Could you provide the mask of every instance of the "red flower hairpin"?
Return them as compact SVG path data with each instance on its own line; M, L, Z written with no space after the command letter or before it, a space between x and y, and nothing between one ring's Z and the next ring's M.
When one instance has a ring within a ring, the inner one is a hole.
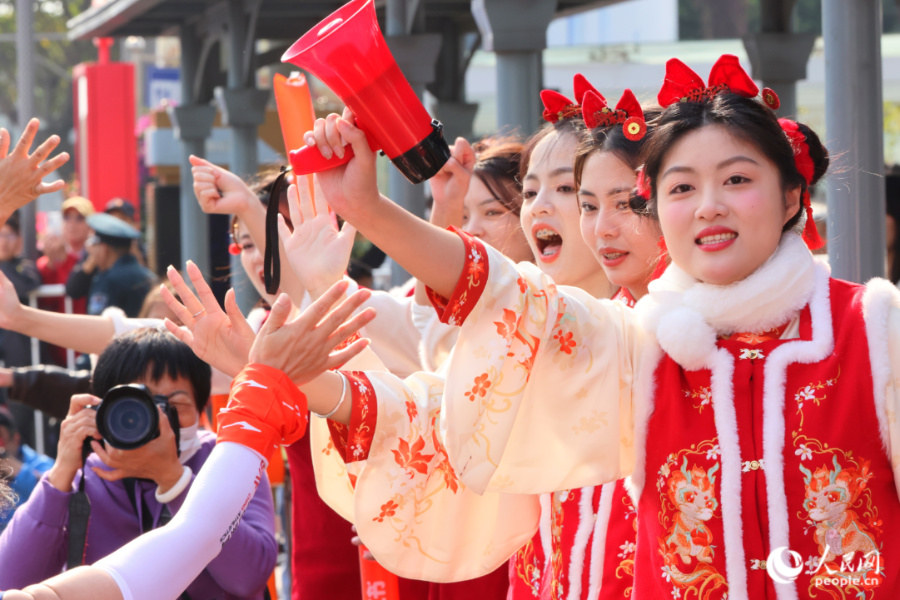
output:
M553 90L541 90L540 95L544 108L542 116L544 120L552 123L577 117L581 117L582 113L581 106L560 93Z
M608 127L622 123L624 135L630 140L635 141L642 139L645 135L647 130L642 108L631 90L626 88L615 109L611 109L603 96L589 89L585 92L582 105L582 110L585 123L589 128Z
M821 248L824 244L815 225L811 204L809 186L814 176L815 167L809 151L809 147L805 136L795 121L783 118L778 121L793 149L796 168L807 184L801 200L806 210L806 222L802 236L808 247L813 250Z
M649 201L651 196L651 191L649 178L645 176L645 172L642 167L638 172L636 184L636 191L637 195L647 201Z
M711 69L707 86L697 74L678 59L674 58L667 61L665 81L658 95L658 102L664 108L676 102L701 102L723 92L729 92L750 98L757 96L759 89L741 66L737 57L726 53L718 59Z

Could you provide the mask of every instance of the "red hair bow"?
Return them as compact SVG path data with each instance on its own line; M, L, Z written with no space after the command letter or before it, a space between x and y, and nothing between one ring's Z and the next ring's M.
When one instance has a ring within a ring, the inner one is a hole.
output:
M603 127L610 127L617 124L623 124L624 135L633 142L642 139L646 133L646 124L643 117L643 112L641 107L633 93L630 89L626 89L615 108L611 109L603 96L589 89L585 92L582 106L582 110L586 126L590 128Z
M542 116L544 120L552 123L556 123L561 120L565 120L576 117L581 117L581 106L558 92L551 90L541 90L540 95L544 108Z
M778 122L785 133L793 149L796 168L807 184L802 197L802 202L806 211L806 222L802 236L808 247L812 250L820 249L824 244L815 225L811 204L809 188L814 176L815 169L806 138L796 122L782 117Z
M755 97L760 90L741 66L737 57L726 53L718 59L710 71L708 85L692 70L680 60L673 58L666 62L666 73L664 83L658 95L658 102L663 108L677 102L701 102L726 91L750 98Z

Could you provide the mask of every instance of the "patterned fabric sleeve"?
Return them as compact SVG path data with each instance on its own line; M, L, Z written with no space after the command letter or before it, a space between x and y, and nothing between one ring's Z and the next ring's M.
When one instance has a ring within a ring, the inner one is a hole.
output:
M616 302L595 299L578 289L557 286L532 263L515 264L475 239L469 239L467 269L447 310L463 323L458 342L449 363L443 410L443 442L460 480L477 492L492 491L529 494L595 485L627 476L633 467L632 397L635 371L644 337L631 310Z
M535 496L490 493L477 495L460 483L449 461L441 440L441 398L446 381L441 375L422 372L402 380L388 373L355 374L355 386L376 420L373 427L364 425L372 418L361 415L351 428L346 453L351 459L356 452L366 461L356 481L353 519L362 540L382 565L400 576L437 582L461 581L490 573L505 563L536 531L540 512L539 498Z

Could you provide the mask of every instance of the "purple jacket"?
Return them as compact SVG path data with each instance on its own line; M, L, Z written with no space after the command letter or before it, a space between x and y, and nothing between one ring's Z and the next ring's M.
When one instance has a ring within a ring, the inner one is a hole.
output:
M65 570L68 538L67 528L68 504L71 493L60 492L51 485L44 476L27 502L19 507L0 539L0 590L17 589L40 582ZM240 598L261 599L268 579L276 563L277 547L274 535L274 513L272 497L268 480L263 478L238 527L220 553L188 588L187 592L192 600L233 599ZM135 512L123 482L108 482L96 477L89 468L84 489L92 502L85 554L85 564L93 564L141 534L141 516ZM207 459L215 445L216 435L202 430L199 434L203 446L185 463L196 474ZM163 507L155 500L156 483L139 480L136 484L136 491L143 499L153 516L153 523L157 524ZM172 516L181 508L189 487L167 506ZM93 453L88 459L87 465L107 468ZM81 476L80 470L73 485L76 489Z

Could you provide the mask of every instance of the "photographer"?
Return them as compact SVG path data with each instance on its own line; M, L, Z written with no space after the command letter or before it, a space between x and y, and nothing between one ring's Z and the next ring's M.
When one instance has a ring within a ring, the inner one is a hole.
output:
M83 476L91 507L83 564L92 564L148 530L161 526L179 510L195 476L215 446L215 434L197 431L198 419L210 393L210 369L188 347L166 331L142 329L115 339L98 359L93 380L94 393L102 397L119 384L144 384L152 395L165 396L178 413L180 443L161 408L158 437L133 450L122 450L100 445L96 411L85 408L100 404L101 398L85 394L72 396L67 418L62 423L57 463L42 479L29 501L19 508L0 540L0 589L13 589L33 584L62 571L66 562L68 539L68 503ZM239 527L218 556L187 589L186 596L194 600L206 598L262 598L266 581L274 566L277 549L274 537L274 514L268 483L264 478L249 504ZM82 446L88 437L93 450L82 472Z

